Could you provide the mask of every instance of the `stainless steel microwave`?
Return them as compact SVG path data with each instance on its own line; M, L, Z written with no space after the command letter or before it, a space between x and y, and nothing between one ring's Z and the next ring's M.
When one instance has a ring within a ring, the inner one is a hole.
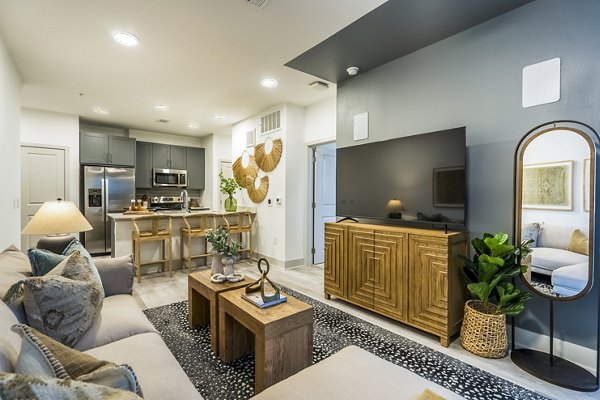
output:
M165 169L157 168L153 168L153 187L187 187L187 171L185 170Z

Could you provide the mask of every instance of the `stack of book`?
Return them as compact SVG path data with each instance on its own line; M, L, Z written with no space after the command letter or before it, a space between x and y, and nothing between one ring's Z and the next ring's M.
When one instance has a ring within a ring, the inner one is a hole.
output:
M281 293L278 299L267 302L264 302L260 293L242 293L242 298L259 307L260 308L266 308L278 304L282 303L287 301L287 297Z

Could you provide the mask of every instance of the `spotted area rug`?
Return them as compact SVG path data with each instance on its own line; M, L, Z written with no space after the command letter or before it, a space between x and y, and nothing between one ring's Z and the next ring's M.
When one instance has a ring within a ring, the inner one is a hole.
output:
M317 363L349 345L355 345L444 387L468 399L492 399L496 400L531 399L545 399L545 397L425 346L420 344L290 289L282 288L285 292L314 307L314 345L313 360ZM201 395L207 400L227 400L248 399L254 395L254 355L248 355L229 364L225 364L210 350L210 332L208 327L189 329L187 321L187 302L184 301L144 311Z

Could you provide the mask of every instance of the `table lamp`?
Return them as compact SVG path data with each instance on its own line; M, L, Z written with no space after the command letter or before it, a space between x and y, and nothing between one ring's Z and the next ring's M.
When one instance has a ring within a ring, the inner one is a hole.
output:
M388 214L387 217L393 219L402 219L402 214L400 211L404 209L402 202L398 199L394 198L390 200L389 199L386 209L391 210Z
M76 238L70 234L72 233L92 230L92 227L74 203L70 201L64 201L60 198L55 201L45 202L26 225L23 229L21 233L27 235L46 235L38 241L36 247L40 249L45 249L60 254L66 245Z

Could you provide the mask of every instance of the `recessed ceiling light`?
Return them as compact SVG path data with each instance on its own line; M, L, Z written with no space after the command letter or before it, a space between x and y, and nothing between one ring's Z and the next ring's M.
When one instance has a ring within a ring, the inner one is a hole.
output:
M162 111L166 111L170 109L171 108L167 105L163 104L157 104L153 107L157 110Z
M276 79L270 78L266 78L262 80L261 81L261 85L265 87L269 87L270 88L275 87L278 85L278 81Z
M94 108L93 106L93 111L96 113L103 115L105 115L109 114L109 113L108 109L99 106L95 106Z
M212 117L215 119L221 120L225 119L225 116L224 115L217 114Z
M196 129L200 127L200 123L196 122L190 122L188 125L188 127L192 129Z
M139 43L139 39L134 35L128 32L120 31L122 32L117 32L113 34L113 37L115 41L122 45L127 46L134 46L138 44Z

